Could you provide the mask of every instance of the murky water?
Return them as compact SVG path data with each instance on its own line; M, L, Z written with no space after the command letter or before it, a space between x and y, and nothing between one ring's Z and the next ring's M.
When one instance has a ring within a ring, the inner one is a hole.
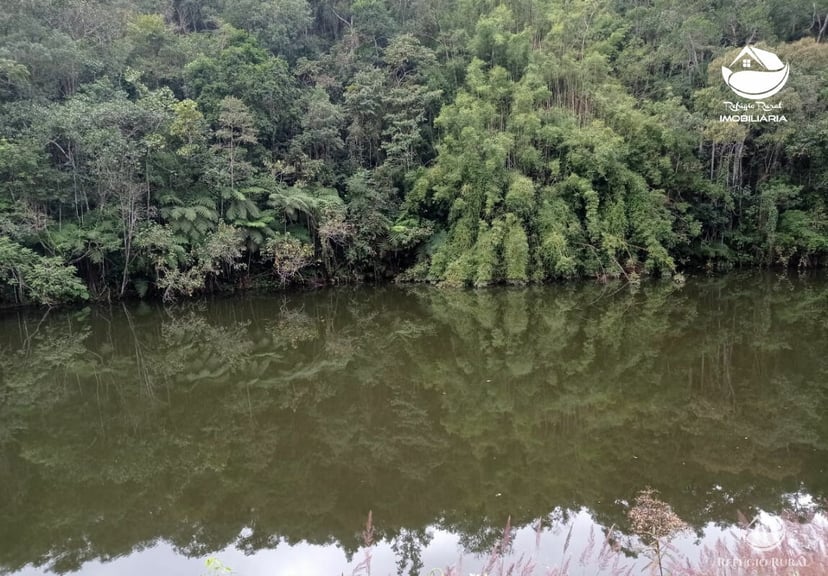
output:
M692 528L672 541L676 554L695 558L722 537L738 546L760 511L791 526L809 527L822 518L828 490L828 282L824 277L734 275L723 278L645 284L638 288L586 284L478 291L419 288L345 288L277 297L221 300L169 308L145 304L64 312L6 312L0 315L0 574L79 573L93 575L206 574L205 559L214 557L241 575L438 574L462 574L533 565L534 573L611 574L614 561L635 573L646 572L647 559L624 556L639 549L626 514L637 493L649 485ZM509 553L493 558L492 550L503 545L506 532Z

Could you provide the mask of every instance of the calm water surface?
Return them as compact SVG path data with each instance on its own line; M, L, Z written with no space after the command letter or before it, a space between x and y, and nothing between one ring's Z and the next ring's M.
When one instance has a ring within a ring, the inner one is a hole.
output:
M331 575L365 573L368 550L372 575L419 574L453 565L459 574L482 569L509 522L513 554L531 558L541 573L570 560L573 575L582 553L599 547L611 527L623 546L633 549L626 507L643 487L652 486L693 529L676 540L676 547L691 554L720 536L739 537L739 522L761 512L806 523L822 516L828 489L828 281L823 277L737 275L629 288L589 284L477 291L387 287L334 290L163 307L145 304L58 312L7 312L0 314L0 574L202 575L207 557L216 557L242 575ZM583 574L610 573L595 557L584 564ZM366 550L364 529L371 510L374 545ZM640 574L644 563L625 559Z

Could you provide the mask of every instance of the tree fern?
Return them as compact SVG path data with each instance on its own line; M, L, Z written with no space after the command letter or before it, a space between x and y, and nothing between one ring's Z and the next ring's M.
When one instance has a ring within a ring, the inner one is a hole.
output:
M183 242L194 245L200 242L210 231L214 230L219 217L215 204L215 200L203 191L194 191L184 198L171 194L165 194L160 197L161 208L159 212L164 222L168 223L173 234Z

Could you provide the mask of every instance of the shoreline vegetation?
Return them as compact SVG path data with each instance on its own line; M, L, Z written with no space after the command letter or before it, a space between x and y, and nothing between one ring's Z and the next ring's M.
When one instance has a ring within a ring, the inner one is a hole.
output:
M828 567L828 526L823 508L819 505L804 516L802 511L786 511L782 516L772 517L774 533L765 525L750 522L745 518L716 539L705 543L701 541L702 533L696 533L678 517L669 504L659 499L657 491L648 488L639 492L633 504L628 506L626 533L613 524L610 528L592 525L587 539L572 536L578 520L573 519L558 526L566 535L563 545L557 552L551 566L548 557L543 560L542 537L548 519L539 518L530 526L535 535L535 545L530 551L513 543L521 528L512 526L512 518L508 517L501 533L488 552L470 556L461 554L455 562L444 566L425 566L422 549L410 559L403 555L398 561L397 574L428 576L572 576L578 574L601 574L609 576L737 576L749 574L797 576L822 575ZM374 548L379 542L375 537L373 513L369 510L365 527L361 534L362 545L350 561L354 569L341 572L353 576L368 576L386 573L374 565ZM206 576L238 573L214 555L205 560ZM675 546L677 537L695 535L697 539L691 552ZM463 566L473 558L471 564L481 566L470 571ZM779 541L766 542L769 535Z
M173 300L226 288L397 281L463 286L540 283L575 278L638 280L645 275L668 276L684 271L779 266L797 268L825 266L828 255L828 100L823 84L828 67L827 10L811 0L725 1L713 6L700 0L634 3L618 0L421 1L345 0L34 0L10 4L0 17L0 303L53 304L134 297ZM747 124L719 121L734 99L720 72L747 43L761 46L791 65L787 86L769 102L788 122Z

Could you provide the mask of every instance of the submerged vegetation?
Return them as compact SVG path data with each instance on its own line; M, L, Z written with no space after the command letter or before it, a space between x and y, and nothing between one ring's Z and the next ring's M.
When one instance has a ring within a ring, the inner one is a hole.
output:
M671 274L679 268L760 265L814 266L823 263L828 250L828 99L825 92L827 6L811 0L723 1L518 0L504 4L482 0L422 0L396 3L379 0L35 0L6 3L0 18L0 301L44 303L150 294L170 298L223 288L399 278L462 285L539 282L559 278ZM792 64L791 78L779 97L787 123L720 123L724 101L735 99L721 80L720 68L747 42L758 42Z

